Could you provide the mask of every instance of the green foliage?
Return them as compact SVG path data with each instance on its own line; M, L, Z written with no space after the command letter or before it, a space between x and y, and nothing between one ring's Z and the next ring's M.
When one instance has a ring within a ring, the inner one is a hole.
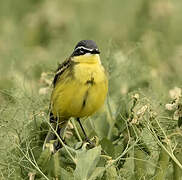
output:
M0 179L58 179L65 180L69 179L108 180L116 179L136 180L153 179L180 180L182 176L182 136L181 132L182 116L182 83L181 72L182 38L181 34L182 28L181 24L182 18L182 2L178 0L171 1L167 0L136 0L131 2L127 0L103 1L74 0L66 1L56 0L52 1L32 0L27 1L19 0L1 0L0 5L0 142ZM109 92L107 100L102 110L93 116L82 122L87 133L97 146L91 149L81 141L83 139L81 130L77 123L70 124L66 133L66 141L67 145L54 154L51 150L51 143L43 152L42 148L46 134L49 129L48 118L48 110L51 91L51 81L58 62L61 62L70 55L75 44L82 39L92 39L96 41L101 51L101 60L108 72L109 82Z
M76 155L76 168L74 172L74 176L76 180L82 179L84 180L91 179L91 175L93 180L93 178L92 174L95 174L94 171L98 162L100 158L101 152L101 148L100 146L89 150L88 151L86 150L82 152L78 152Z

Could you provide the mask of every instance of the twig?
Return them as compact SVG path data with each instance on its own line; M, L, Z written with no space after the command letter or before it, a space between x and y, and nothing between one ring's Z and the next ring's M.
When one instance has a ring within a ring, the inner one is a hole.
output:
M42 172L38 166L33 163L29 157L25 154L21 148L17 145L17 147L28 161L35 167L46 180L49 180L49 178Z
M162 143L158 138L153 128L153 127L148 124L147 125L147 126L149 130L153 136L157 141L158 143L165 151L171 158L179 167L181 169L182 169L182 165L174 155L173 152L173 150L169 144L170 151L168 151L168 150ZM156 121L159 127L162 131L165 137L167 138L167 137L164 131L160 125L157 119L156 120Z
M129 149L131 149L136 145L139 140L140 139L136 140L129 148L128 143L127 146L121 155L119 156L115 159L110 162L112 163L109 163L109 167L113 164L119 160L129 151L131 150ZM107 166L106 168L108 168Z
M82 143L82 139L79 133L74 120L72 119L71 118L72 125L73 123L74 128L80 142L81 141Z
M107 137L108 137L109 140L111 137L113 126L114 128L115 121L113 117L113 115L109 101L109 95L108 93L107 100L107 105L110 117L112 122L111 123Z
M49 122L48 123L48 124L53 132L54 132L58 139L61 143L62 145L65 149L68 154L75 164L76 164L76 160L75 159L70 152L62 140L58 134Z

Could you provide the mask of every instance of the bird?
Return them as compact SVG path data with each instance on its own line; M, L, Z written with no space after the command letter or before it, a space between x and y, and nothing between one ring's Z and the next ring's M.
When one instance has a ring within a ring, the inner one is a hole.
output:
M81 118L87 119L87 117L91 116L100 109L103 105L105 101L108 91L108 76L106 71L101 63L100 52L96 43L92 40L80 40L76 45L72 53L63 63L59 64L53 80L53 88L51 96L50 105L50 123L57 132L61 139L64 140L64 135L68 122L71 117L75 118L79 124L83 132L86 141L90 142L83 127L81 123ZM44 143L44 147L52 140L58 139L54 132L50 131L47 135ZM58 140L54 145L55 151L59 150L62 146Z

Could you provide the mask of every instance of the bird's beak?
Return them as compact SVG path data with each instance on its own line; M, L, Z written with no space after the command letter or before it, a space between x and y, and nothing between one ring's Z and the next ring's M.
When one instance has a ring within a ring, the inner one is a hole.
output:
M91 54L100 54L100 51L97 49L93 49L91 52Z

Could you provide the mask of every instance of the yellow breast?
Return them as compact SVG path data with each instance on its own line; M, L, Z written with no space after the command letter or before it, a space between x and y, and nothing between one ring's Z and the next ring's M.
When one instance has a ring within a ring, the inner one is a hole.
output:
M68 77L65 71L65 75L63 74L62 78L57 84L53 91L51 101L54 116L58 116L62 119L66 119L72 117L82 117L89 116L96 112L104 103L107 94L108 88L108 83L106 75L103 67L100 62L99 55L92 55L87 58L73 59L78 63L74 66L73 71L73 76ZM64 79L67 78L67 80Z

